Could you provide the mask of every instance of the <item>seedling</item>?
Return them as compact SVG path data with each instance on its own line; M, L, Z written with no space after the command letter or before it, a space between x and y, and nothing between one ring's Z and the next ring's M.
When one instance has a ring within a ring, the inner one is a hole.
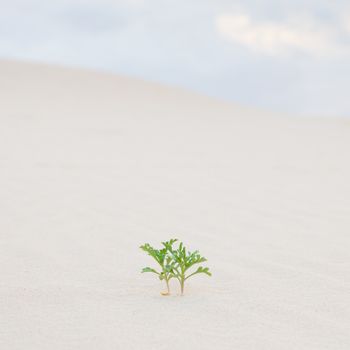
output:
M144 251L148 253L159 265L162 270L158 271L150 267L146 267L142 269L141 273L149 272L157 274L159 279L165 281L167 290L166 292L161 292L162 295L170 295L170 290L169 283L170 279L174 277L172 272L174 264L171 257L168 253L167 247L171 248L173 244L178 240L172 239L166 242L162 242L164 248L159 250L152 247L150 244L146 243L139 247Z
M203 273L209 276L212 275L208 267L204 267L200 266L192 273L188 274L188 270L194 265L207 261L207 259L201 256L198 251L191 252L187 252L182 242L181 242L177 250L173 250L172 245L170 245L165 242L165 246L168 252L172 256L172 260L176 263L172 269L172 277L176 278L179 281L181 290L181 295L185 294L184 293L184 289L185 281L191 277L197 274Z
M152 247L147 243L139 247L151 256L152 256L161 267L161 272L149 267L145 267L141 272L149 272L157 274L160 280L165 280L167 289L167 292L161 292L162 295L170 295L169 281L173 278L177 279L180 285L182 296L184 293L184 289L185 281L191 277L197 274L203 273L210 276L209 268L200 266L194 272L190 273L189 272L190 267L208 260L200 255L198 251L191 252L187 252L182 242L181 242L176 250L173 246L177 239L172 239L161 244L165 247L159 250Z

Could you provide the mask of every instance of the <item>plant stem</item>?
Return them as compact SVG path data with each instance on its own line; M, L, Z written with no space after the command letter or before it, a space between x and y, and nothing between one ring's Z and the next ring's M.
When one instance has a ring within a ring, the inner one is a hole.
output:
M167 288L167 291L170 295L169 281L168 279L165 279Z
M181 287L181 295L185 294L184 293L184 279L181 279L180 285Z

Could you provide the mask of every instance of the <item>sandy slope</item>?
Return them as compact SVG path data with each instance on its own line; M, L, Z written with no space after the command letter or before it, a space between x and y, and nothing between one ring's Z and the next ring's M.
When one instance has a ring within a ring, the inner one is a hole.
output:
M183 91L110 75L27 64L0 62L0 214L0 350L163 349L338 350L350 348L350 121L303 120L284 117L277 118L258 112L236 107ZM214 274L213 278L199 277L189 282L185 297L177 296L177 285L172 297L160 297L161 284L152 275L141 275L138 270L151 262L137 247L144 242L154 243L174 236L183 239L191 247L200 249L207 258Z

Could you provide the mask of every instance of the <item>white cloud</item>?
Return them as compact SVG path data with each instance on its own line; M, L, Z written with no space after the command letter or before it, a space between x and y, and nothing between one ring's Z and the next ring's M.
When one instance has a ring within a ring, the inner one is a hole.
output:
M252 20L249 16L244 14L236 15L225 15L218 16L216 21L217 29L221 35L231 41L247 47L255 51L271 55L281 54L295 50L318 54L336 54L341 48L334 41L332 37L332 30L320 25L316 25L309 20L295 22L291 21L278 23L272 22L264 22L260 23Z

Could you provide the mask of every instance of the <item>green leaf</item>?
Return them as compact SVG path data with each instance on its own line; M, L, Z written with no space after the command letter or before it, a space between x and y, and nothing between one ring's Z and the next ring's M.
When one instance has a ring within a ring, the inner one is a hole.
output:
M156 270L149 267L146 267L142 269L141 273L151 272L159 275L159 271L158 273Z

